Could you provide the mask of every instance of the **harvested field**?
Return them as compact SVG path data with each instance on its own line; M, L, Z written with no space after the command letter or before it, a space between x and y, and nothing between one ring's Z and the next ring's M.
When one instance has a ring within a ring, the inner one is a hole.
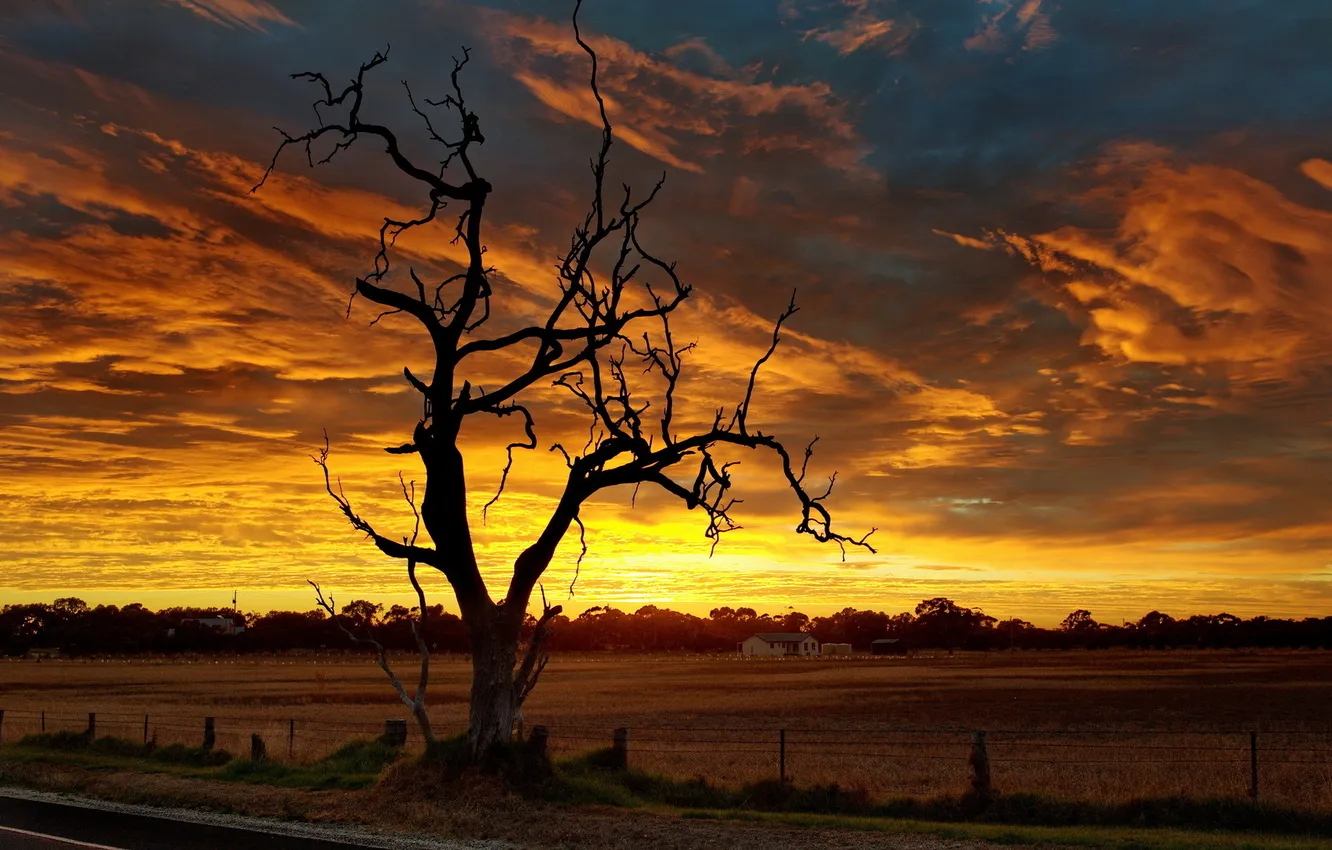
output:
M685 656L556 656L528 705L527 723L549 725L553 752L568 755L609 745L613 727L629 727L631 765L671 776L737 784L779 776L781 731L786 733L786 776L801 785L833 782L878 797L963 792L969 785L972 730L984 730L995 788L1107 803L1142 796L1243 797L1251 784L1250 730L1258 731L1260 800L1332 812L1332 654L1324 652L1160 651L1156 652L1036 652L783 660ZM315 759L349 737L377 735L386 718L407 716L378 670L367 657L305 656L176 660L69 660L0 662L0 698L5 742L37 730L46 711L46 728L81 730L95 711L98 735L142 736L145 716L159 743L201 741L204 716L216 717L217 746L245 753L251 732L263 734L273 755ZM441 735L464 727L469 669L466 658L437 658L432 669L432 717Z

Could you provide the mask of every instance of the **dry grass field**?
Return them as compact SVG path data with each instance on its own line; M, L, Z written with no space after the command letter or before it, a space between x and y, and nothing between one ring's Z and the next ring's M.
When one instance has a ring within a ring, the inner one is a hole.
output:
M1324 652L1174 651L1166 652L1036 652L794 660L675 656L567 656L554 658L527 707L527 724L548 724L555 753L569 754L607 746L614 727L629 727L631 766L673 776L734 784L778 776L780 730L786 730L786 775L799 784L835 782L877 797L961 792L968 786L971 730L986 730L995 788L1102 802L1142 796L1244 797L1250 785L1250 730L1258 730L1260 799L1286 805L1332 812L1332 654ZM252 731L263 735L273 755L287 757L294 720L293 759L314 759L349 738L377 735L387 718L408 716L368 657L306 656L180 660L11 661L0 663L0 704L5 742L39 729L43 710L47 730L85 728L88 712L97 712L97 733L139 738L145 719L159 742L200 742L203 716L215 716L219 746L244 753ZM432 717L440 735L463 728L469 668L464 658L440 658L433 664Z

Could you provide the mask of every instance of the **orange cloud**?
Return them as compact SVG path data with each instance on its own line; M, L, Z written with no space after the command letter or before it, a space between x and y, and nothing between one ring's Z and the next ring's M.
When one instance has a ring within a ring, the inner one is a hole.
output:
M950 239L960 246L986 251L992 250L995 246L995 243L937 229L932 229L933 233Z
M1332 189L1332 162L1322 159L1314 158L1301 163L1301 170L1304 175L1318 183L1325 188Z
M203 228L196 215L186 208L178 205L163 206L160 201L146 198L132 187L114 184L108 179L102 161L72 146L61 146L46 157L24 149L16 142L0 143L0 204L23 206L25 195L50 194L59 198L65 205L97 217L112 210L170 221L174 225L198 232Z
M1178 365L1227 364L1234 376L1252 379L1293 374L1309 359L1325 358L1332 348L1332 213L1297 204L1269 185L1233 169L1200 165L1177 167L1160 161L1143 165L1132 189L1124 194L1119 224L1112 235L1069 226L1031 238L1002 234L1009 247L1051 274L1069 297L1071 311L1085 326L1083 341L1125 361Z
M874 0L841 0L841 6L852 10L839 25L813 29L806 32L804 37L825 43L837 50L840 55L846 56L867 47L876 47L885 52L894 53L901 51L911 41L919 27L915 19L908 16L900 20L879 17L873 10Z

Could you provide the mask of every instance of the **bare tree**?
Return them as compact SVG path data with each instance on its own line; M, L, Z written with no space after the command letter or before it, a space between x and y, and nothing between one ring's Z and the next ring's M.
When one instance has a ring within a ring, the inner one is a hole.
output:
M437 168L426 168L406 156L393 130L362 119L365 75L388 60L388 49L361 65L353 81L337 92L322 73L302 72L291 77L312 81L323 94L314 104L318 125L297 136L286 133L254 192L261 187L288 146L303 147L310 166L325 163L367 135L382 143L395 168L418 183L427 200L419 217L409 220L384 219L373 269L356 279L354 294L383 308L379 315L406 314L426 329L433 347L434 369L428 380L404 369L405 380L421 395L423 411L409 441L387 452L418 455L426 475L420 506L407 499L433 545L385 536L357 512L328 476L327 450L316 459L325 472L327 488L348 521L389 557L406 562L414 583L417 563L439 570L450 583L469 634L473 665L468 738L474 758L511 739L521 707L546 663L548 622L561 608L546 605L520 662L523 623L534 590L570 527L577 524L584 553L581 507L599 491L654 485L706 516L705 536L714 542L739 526L732 520L732 466L713 453L723 447L765 450L775 455L801 510L796 531L826 542L871 548L866 535L853 539L834 530L826 502L836 475L821 492L807 490L804 482L813 441L797 462L777 439L750 426L749 414L759 370L776 349L784 323L798 311L794 299L777 319L766 351L753 365L743 397L731 410L717 409L710 427L683 436L675 430L676 391L689 345L678 344L671 333L670 316L691 293L675 268L645 248L638 232L642 216L661 190L665 176L641 197L626 185L617 200L608 197L606 173L614 136L598 84L598 58L578 29L579 0L573 14L573 37L591 60L589 84L599 109L602 140L591 166L593 181L590 206L560 260L549 313L542 322L499 335L486 335L493 292L483 236L483 216L492 185L478 173L472 155L484 139L478 118L466 101L459 80L470 54L454 60L449 94L419 104L404 81L408 101L443 154ZM509 444L499 489L486 508L502 495L517 449L537 449L538 443L528 392L555 386L568 391L587 412L590 436L581 450L553 444L567 465L567 480L556 505L530 545L516 559L505 595L496 601L482 579L470 529L465 460L458 443L463 425L477 417L516 417L524 437ZM466 249L466 266L440 281L427 283L411 268L406 292L386 281L396 240L405 232L431 225L450 202L459 207L451 237ZM465 378L473 359L497 351L520 357L525 366L500 386L481 389ZM650 401L631 378L634 364L657 382L659 406L649 418ZM459 127L453 138L437 134L431 114L451 114ZM423 719L425 675L412 708ZM315 145L328 152L316 161Z

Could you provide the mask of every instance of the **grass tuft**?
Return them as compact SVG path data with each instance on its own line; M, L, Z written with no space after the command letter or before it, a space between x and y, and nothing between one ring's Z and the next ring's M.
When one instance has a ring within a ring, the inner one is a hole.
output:
M355 790L372 786L378 781L382 772L401 757L401 749L388 744L381 739L353 740L319 761L306 765L293 765L269 759L259 761L237 760L230 763L220 773L221 778L252 783L294 788Z
M200 747L191 747L181 744L172 744L163 747L157 748L147 754L147 758L157 761L201 767L212 767L224 765L232 760L231 754L225 750L207 750Z
M402 754L401 748L388 744L382 738L371 740L352 740L316 763L331 771L337 771L349 774L378 774L386 767L394 763Z
M95 755L156 761L164 763L204 767L220 766L232 760L232 756L226 750L212 750L175 743L158 749L152 744L142 744L126 739L109 736L91 739L85 734L62 731L24 736L16 745L23 748L64 752L81 752Z
M26 735L18 741L18 746L66 751L79 751L89 749L89 737L84 733L79 733L68 731L57 731L57 732Z

